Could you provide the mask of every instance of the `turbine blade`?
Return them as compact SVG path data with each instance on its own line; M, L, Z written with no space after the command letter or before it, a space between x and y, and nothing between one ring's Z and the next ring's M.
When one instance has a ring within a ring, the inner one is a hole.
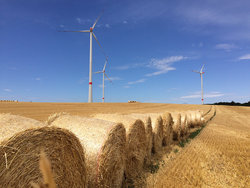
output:
M204 65L204 63L201 69L200 72L201 74L203 71Z
M107 61L106 59L103 69L103 73L104 72L106 67Z
M112 83L113 83L111 79L108 77L106 73L104 73L108 80Z
M72 31L63 30L61 31L59 30L58 32L90 32L90 30L86 30Z
M93 35L98 44L101 49L102 52L106 58L107 60L106 52L105 54L104 50L98 40L94 33L92 32Z
M99 72L94 72L95 74L102 73L104 72L102 71L97 71Z
M104 9L99 16L97 18L92 27L93 30L95 27L95 26L99 20L102 15L104 11Z
M200 73L200 72L192 70L194 71L191 72L199 73Z

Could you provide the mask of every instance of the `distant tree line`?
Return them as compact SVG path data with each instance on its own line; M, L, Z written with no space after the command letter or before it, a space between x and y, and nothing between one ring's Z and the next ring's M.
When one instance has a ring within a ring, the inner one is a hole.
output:
M222 105L237 106L250 106L250 101L249 101L245 103L241 103L232 101L230 102L221 102L213 103L213 105Z

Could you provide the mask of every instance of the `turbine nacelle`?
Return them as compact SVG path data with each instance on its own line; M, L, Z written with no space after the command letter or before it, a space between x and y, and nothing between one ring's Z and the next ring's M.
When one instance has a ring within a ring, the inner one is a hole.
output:
M91 26L90 28L90 32L93 32L93 28Z

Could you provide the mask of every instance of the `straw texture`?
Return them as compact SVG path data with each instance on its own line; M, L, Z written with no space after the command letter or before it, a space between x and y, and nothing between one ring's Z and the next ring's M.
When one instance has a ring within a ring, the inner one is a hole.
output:
M98 119L67 115L62 115L53 120L50 125L52 125L68 129L72 131L80 140L86 151L86 162L88 173L88 187L121 187L124 176L125 168L125 160L126 138L126 133L125 129L123 125L119 123L115 123Z
M0 114L0 139L2 140L10 138L10 137L16 133L23 131L30 128L36 128L43 127L44 125L43 123L33 119L24 117L18 115L6 114Z
M95 117L98 118L108 120L114 122L122 122L124 125L126 129L127 139L126 146L127 144L126 153L126 182L130 185L135 185L138 181L142 181L141 178L143 167L144 161L146 154L146 143L147 145L146 139L147 139L145 130L145 126L142 120L136 120L135 118L120 114L96 114Z
M153 134L152 125L152 121L150 116L146 114L139 114L134 113L126 115L126 117L127 115L130 119L131 117L135 119L140 119L144 122L146 135L146 150L145 163L146 165L150 164L151 160L153 143Z
M30 129L17 133L10 138L0 143L0 183L1 187L31 187L31 182L41 182L42 176L39 170L39 154L43 148L51 162L52 170L55 178L55 182L58 187L66 188L69 187L86 187L87 178L84 154L84 150L76 136L67 130L53 127L41 127L43 128Z

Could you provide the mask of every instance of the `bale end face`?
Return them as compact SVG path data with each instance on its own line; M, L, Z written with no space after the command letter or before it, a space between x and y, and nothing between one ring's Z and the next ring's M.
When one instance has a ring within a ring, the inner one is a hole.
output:
M179 113L174 120L173 133L173 140L176 141L180 141L181 124L181 116Z
M167 112L166 112L162 115L163 123L163 128L164 136L164 140L163 144L164 146L169 145L172 143L173 137L173 123L174 125L173 119L171 113Z
M67 130L53 127L44 127L42 128L26 130L15 135L4 142L0 143L0 185L3 187L31 187L30 182L39 182L42 178L39 169L39 154L42 148L46 152L51 162L52 170L54 172L56 184L60 187L85 187L87 184L87 174L85 162L84 151L77 137Z
M144 123L140 120L136 120L129 128L127 135L127 148L126 167L126 174L128 181L134 180L141 176L145 157L146 153L146 136Z
M164 139L163 130L163 120L161 116L159 116L156 121L155 123L154 121L153 128L153 144L152 153L157 153L161 151L162 149L163 137Z
M98 162L98 173L97 171L98 185L100 187L121 187L123 181L125 169L125 163L126 135L126 131L124 127L120 122L119 124L118 124L112 128L108 135L107 139L104 145L102 146L101 151Z

